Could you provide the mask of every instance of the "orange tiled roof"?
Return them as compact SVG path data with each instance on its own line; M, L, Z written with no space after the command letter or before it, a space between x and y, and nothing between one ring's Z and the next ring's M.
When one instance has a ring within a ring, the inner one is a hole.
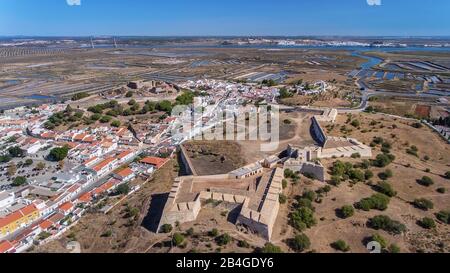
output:
M82 203L87 203L91 201L92 200L91 193L92 192L88 192L84 194L78 198L78 201Z
M59 210L60 209L66 212L70 211L73 207L73 204L71 202L67 202L59 206Z
M133 171L129 168L126 168L116 173L118 175L122 177L127 177L131 175L132 173L133 175Z
M9 214L4 217L0 218L0 227L3 227L8 225L22 218L23 217L35 212L38 211L35 205L33 204L31 204L21 209Z
M4 241L0 242L0 253L5 253L10 250L14 248L14 246L8 241Z
M168 159L161 158L157 157L147 157L143 159L139 162L146 164L149 164L155 166L159 169L160 168L166 163L168 162Z
M43 220L43 221L39 223L39 227L43 230L46 230L53 226L53 223L48 220Z
M111 157L109 158L108 158L99 163L95 166L92 169L97 172L101 170L109 164L113 162L113 161L117 159Z
M107 191L113 187L116 183L117 180L109 180L109 181L105 183L99 187L94 190L95 195L96 194L99 194Z
M35 205L33 204L31 204L25 207L20 210L23 215L25 216L35 212L38 211Z
M124 158L133 152L129 150L127 150L122 152L116 157L120 160Z

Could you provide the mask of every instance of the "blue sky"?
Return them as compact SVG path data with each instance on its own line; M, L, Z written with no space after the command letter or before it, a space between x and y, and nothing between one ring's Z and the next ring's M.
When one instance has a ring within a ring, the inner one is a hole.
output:
M146 35L150 36L199 35L350 35L423 36L450 35L450 0L368 0L371 1L381 1L381 5L369 6L366 0L154 0L81 0L81 6L69 6L66 0L0 0L0 35L82 36L87 35Z

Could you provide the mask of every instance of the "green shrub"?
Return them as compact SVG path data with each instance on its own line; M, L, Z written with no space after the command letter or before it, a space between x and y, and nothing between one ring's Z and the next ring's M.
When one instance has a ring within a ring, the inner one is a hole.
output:
M209 232L209 236L214 237L218 236L219 233L217 229L215 228L214 228L210 231Z
M172 241L173 245L178 246L182 245L182 243L183 243L185 239L183 235L179 233L175 233L172 238Z
M426 217L424 218L420 221L419 220L419 225L424 228L427 229L432 229L436 227L436 224L434 220L430 218Z
M302 252L309 248L310 248L311 244L310 239L306 235L302 233L303 234L296 235L293 239L289 240L289 246L294 250L298 252Z
M285 179L282 180L282 185L283 189L287 188L288 184L288 181Z
M430 177L426 176L423 176L425 177L421 177L423 178L417 181L420 185L428 187L434 184L434 182Z
M369 179L373 178L374 175L372 171L370 170L366 170L364 174L366 180L371 180Z
M421 199L416 199L413 201L413 205L418 208L425 211L429 210L434 208L434 206L433 202L429 200L424 198L419 198Z
M380 179L385 180L387 180L393 176L393 172L389 169L386 170L378 175Z
M397 221L393 220L389 217L384 215L379 215L369 219L368 223L367 223L369 227L378 230L382 230L395 234L400 234L406 231L406 226Z
M436 218L444 223L449 224L450 224L450 211L441 211L436 214Z
M164 233L169 233L171 232L173 228L172 225L168 224L165 224L161 226L161 232Z
M444 194L446 193L446 188L441 188L443 187L437 189L438 194L439 193Z
M279 203L281 204L285 204L287 202L287 198L286 195L282 194L280 194L279 197Z
M372 163L372 165L376 167L383 168L387 166L392 163L395 159L395 156L391 154L378 154L376 158Z
M277 246L272 244L273 243L266 243L264 247L260 249L259 248L259 252L264 253L268 253L266 254L273 253L282 253L282 252L281 248Z
M314 218L314 214L312 210L309 208L305 207L301 207L290 214L290 219L291 225L295 228L300 231L302 231L313 226L317 223L316 219Z
M345 241L341 240L339 240L331 244L332 247L337 250L344 252L348 252L350 249L350 248Z
M225 233L217 237L216 238L216 243L220 246L224 246L230 243L232 239L229 234Z
M238 247L245 248L250 248L250 244L246 241L244 240L240 240L238 243Z
M377 191L381 193L386 195L387 196L392 197L396 196L397 193L393 188L388 182L382 181L383 182L379 182L375 188Z
M354 214L354 210L353 206L347 205L346 205L342 207L339 212L341 217L345 219L353 216Z
M17 187L22 186L28 183L26 178L21 176L19 176L14 179L12 184L11 184L13 187Z
M378 242L383 250L384 249L386 248L388 243L386 239L379 234L377 233L373 235L372 234L371 241L373 241Z
M381 211L386 210L390 201L389 197L383 194L377 193L368 198L365 198L355 204L357 208L366 211L368 211L372 209L381 210Z

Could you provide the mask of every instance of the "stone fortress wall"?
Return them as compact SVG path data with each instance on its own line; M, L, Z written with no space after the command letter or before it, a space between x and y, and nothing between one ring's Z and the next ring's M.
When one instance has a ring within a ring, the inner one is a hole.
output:
M271 240L274 226L279 210L279 196L282 192L282 181L284 177L284 170L289 169L293 171L312 176L321 181L326 181L326 170L320 162L321 158L343 157L349 157L358 152L363 157L372 157L371 148L353 139L330 137L326 135L320 125L319 121L334 122L338 112L334 109L321 110L320 114L312 117L312 131L316 136L321 146L298 147L289 144L285 152L286 158L280 158L274 155L223 175L197 176L184 147L180 145L181 159L185 167L194 175L179 177L175 180L164 208L162 216L158 226L158 232L162 225L195 221L202 207L202 201L211 200L242 205L236 224L245 226L250 230L260 235L267 240ZM243 181L249 182L247 188L237 188L232 186ZM253 181L259 178L258 184L248 181Z

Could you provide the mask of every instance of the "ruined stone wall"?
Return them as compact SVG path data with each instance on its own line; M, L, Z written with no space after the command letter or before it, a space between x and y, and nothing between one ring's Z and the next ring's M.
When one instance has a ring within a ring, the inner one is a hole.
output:
M182 145L180 145L180 158L186 171L188 175L197 175L197 173L190 159L184 146Z
M315 116L312 119L312 130L314 134L315 139L319 142L321 146L324 146L326 142L327 138Z

